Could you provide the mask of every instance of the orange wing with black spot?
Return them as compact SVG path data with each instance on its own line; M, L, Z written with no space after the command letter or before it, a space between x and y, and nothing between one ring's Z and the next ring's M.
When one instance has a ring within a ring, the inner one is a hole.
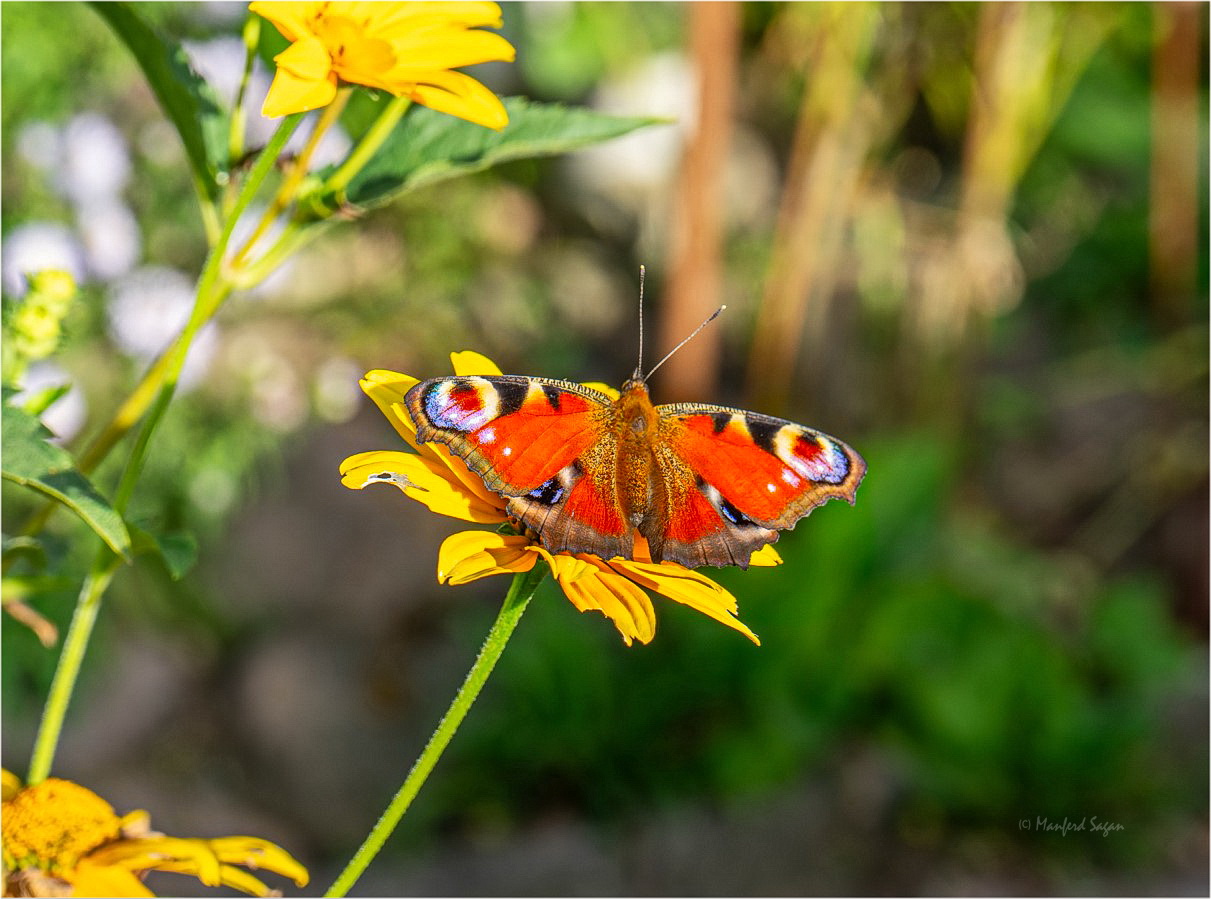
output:
M484 479L486 487L508 499L507 510L511 516L539 535L544 546L552 552L587 552L606 558L632 555L632 529L626 522L617 497L615 465L587 467L584 458L610 458L614 436L607 426L613 400L603 393L569 382L521 376L464 376L429 379L411 388L404 400L417 429L418 440L440 442Z
M785 420L733 408L698 404L678 404L657 407L661 424L660 440L667 448L664 458L672 480L684 481L691 472L695 490L686 492L680 509L670 511L663 535L663 556L693 567L702 564L745 566L751 553L777 540L778 531L791 528L820 503L836 497L852 503L867 466L854 449L829 435Z

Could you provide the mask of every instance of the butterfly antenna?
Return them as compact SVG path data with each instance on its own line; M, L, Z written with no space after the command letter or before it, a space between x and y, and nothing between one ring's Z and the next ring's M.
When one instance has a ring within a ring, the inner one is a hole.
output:
M722 305L706 319L689 335L679 343L662 359L648 373L642 380L646 382L665 362L693 338L709 324L715 320L728 306Z
M639 377L642 371L643 347L643 304L645 273L645 266L641 264L639 270L639 344L638 363L635 372L635 377Z

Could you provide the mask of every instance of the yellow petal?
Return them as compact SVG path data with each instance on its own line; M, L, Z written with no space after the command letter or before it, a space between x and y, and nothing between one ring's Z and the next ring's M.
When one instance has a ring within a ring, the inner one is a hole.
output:
M742 633L759 646L760 642L754 633L735 617L737 606L735 598L719 584L694 571L672 563L644 563L617 559L607 563L614 569L642 586L690 607Z
M207 886L229 885L255 895L267 896L271 892L260 880L233 867L231 863L272 871L292 879L298 886L303 886L310 880L306 869L291 856L275 844L258 838L242 836L225 837L212 840L158 836L144 839L118 841L92 853L88 860L99 866L131 872L155 870L186 874L194 877ZM131 895L153 895L148 892Z
M328 79L317 81L300 79L279 67L262 107L262 116L273 118L306 111L328 105L335 97L337 92L335 75L331 75Z
M401 373L385 370L372 370L361 379L360 386L378 407L408 445L419 451L420 446L416 438L416 428L407 412L396 412L396 406L402 407L407 392L420 381L416 378Z
M628 646L636 639L645 644L650 642L655 632L655 613L647 594L634 583L616 573L597 557L584 554L574 557L562 553L551 557L556 578L568 599L581 611L598 610L612 621Z
M499 5L491 2L445 2L439 0L417 2L386 4L367 4L378 7L380 11L373 21L376 32L393 31L403 31L415 26L436 22L453 22L468 27L485 26L499 28L503 23Z
M408 391L421 381L410 376L388 370L373 370L365 375L360 383L363 390L377 405L406 443L418 451L422 458L444 465L452 476L452 483L463 488L482 506L503 510L505 501L485 488L482 478L470 471L463 462L448 452L445 447L435 443L420 443L416 437L415 426L403 402ZM478 373L500 373L489 360L476 353L458 353L451 357L476 357L494 371ZM460 364L460 359L454 359L457 373ZM504 516L498 515L493 521L502 521Z
M208 886L217 886L221 884L220 861L204 840L163 836L132 840L123 840L109 844L91 853L89 859L98 864L122 867L129 871L160 870L176 862L178 872L186 865L190 874Z
M403 491L408 497L421 503L434 512L462 520L483 523L499 524L507 520L503 512L503 502L499 500L494 504L465 489L461 483L451 477L450 466L419 455L395 451L371 451L346 458L341 464L342 484L351 489L361 489L375 483L389 483Z
M307 36L290 45L287 49L278 54L274 59L279 71L285 71L302 81L321 81L329 78L332 70L332 61L328 50L318 38Z
M269 841L260 838L245 836L232 836L212 839L208 841L212 849L221 861L227 864L237 864L256 869L267 870L292 879L300 888L309 882L309 875L305 867L279 846Z
M245 871L232 865L224 864L220 868L221 885L232 887L250 895L261 897L276 896L282 895L279 891L272 890L262 881Z
M750 555L749 562L750 566L761 567L772 567L782 564L783 561L780 555L774 548L772 544L768 544Z
M417 81L432 71L438 71L493 61L514 61L515 49L504 37L493 32L466 29L460 26L443 24L435 27L420 29L401 35L391 42L397 60L395 65L385 73L385 77L406 81Z
M420 443L420 452L421 457L443 465L451 476L451 484L464 490L480 503L503 510L505 506L505 500L488 489L484 483L483 478L468 468L465 462L452 454L446 446L436 442ZM395 417L409 417L406 408L400 404L392 408Z
M142 838L153 834L150 825L150 814L144 810L135 810L122 816L119 820L119 829L123 838Z
M491 575L529 571L537 561L538 554L528 551L529 541L526 537L478 531L465 531L450 536L443 543L439 551L437 573L438 582L457 585Z
M0 769L0 783L2 783L2 798L4 802L10 801L22 788L22 783L20 778L6 769Z
M425 83L418 83L409 95L413 100L430 108L497 130L503 129L508 123L508 114L500 100L494 93L473 78L460 72L430 72L425 77Z
M499 367L487 357L475 351L459 351L450 353L451 361L455 374L461 376L497 376L503 374Z
M282 35L292 42L311 33L309 25L309 20L318 4L314 2L286 2L282 0L275 2L266 2L266 0L256 0L249 5L249 10L274 24Z
M589 556L578 557L566 554L553 554L537 544L532 548L543 557L551 568L557 579L563 582L573 582L582 577L593 575L594 568L588 560ZM588 608L596 608L595 605Z
M281 896L280 892L271 890L265 883L245 871L230 865L222 864L218 866L219 885L230 886L250 895L265 897L270 896ZM195 876L195 865L189 861L166 860L158 863L156 870Z
M154 897L153 893L144 886L142 882L134 873L121 867L97 864L87 858L80 861L70 876L72 897Z

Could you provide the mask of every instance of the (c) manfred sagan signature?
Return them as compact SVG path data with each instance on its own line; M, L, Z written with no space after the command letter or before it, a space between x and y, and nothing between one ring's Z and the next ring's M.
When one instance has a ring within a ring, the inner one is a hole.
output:
M1023 818L1019 820L1019 830L1046 833L1058 833L1062 836L1066 836L1070 833L1084 833L1099 834L1104 837L1113 832L1119 832L1125 829L1123 824L1102 819L1095 816L1088 816L1074 820L1065 816L1061 822L1045 816L1037 816L1033 818Z

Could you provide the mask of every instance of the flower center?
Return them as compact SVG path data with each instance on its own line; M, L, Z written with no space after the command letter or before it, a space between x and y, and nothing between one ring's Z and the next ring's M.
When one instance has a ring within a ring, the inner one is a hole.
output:
M120 822L111 805L90 790L68 781L56 778L49 778L39 784L21 790L9 801L4 802L1 823L4 865L10 870L35 867L46 872L71 872L82 855L119 836Z
M312 24L315 34L327 49L332 60L334 70L343 77L351 73L381 74L391 69L395 64L395 55L389 43L383 40L367 36L365 24L341 15L325 14L316 18Z

